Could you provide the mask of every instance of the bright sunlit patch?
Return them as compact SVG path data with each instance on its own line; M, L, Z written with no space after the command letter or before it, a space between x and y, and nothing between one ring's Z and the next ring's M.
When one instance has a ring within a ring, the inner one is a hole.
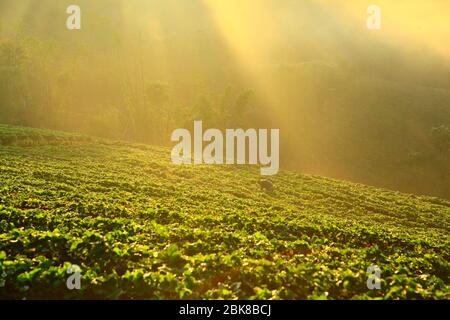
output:
M276 43L282 33L275 14L275 6L274 2L263 0L236 1L218 0L203 0L203 2L221 32L222 38L230 49L235 55L241 68L247 75L264 96L269 105L275 106L277 104L276 97L271 94L272 89L267 81L267 75L261 72L265 64L270 63L270 55L274 41Z
M384 40L397 43L401 46L420 49L425 48L432 49L437 53L443 55L448 58L450 57L450 26L449 22L450 6L450 2L445 0L429 1L416 1L400 0L396 1L386 0L378 0L370 2L354 0L344 1L314 0L325 8L333 11L336 16L354 26L354 28L364 28L367 17L365 13L370 4L374 4L381 8L382 14L382 36Z

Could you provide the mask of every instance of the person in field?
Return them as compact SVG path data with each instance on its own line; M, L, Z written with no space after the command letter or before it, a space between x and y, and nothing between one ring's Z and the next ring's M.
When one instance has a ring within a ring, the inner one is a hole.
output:
M269 191L269 192L273 191L273 185L272 181L271 181L267 179L260 179L259 182L259 184L261 188L261 190L265 191Z

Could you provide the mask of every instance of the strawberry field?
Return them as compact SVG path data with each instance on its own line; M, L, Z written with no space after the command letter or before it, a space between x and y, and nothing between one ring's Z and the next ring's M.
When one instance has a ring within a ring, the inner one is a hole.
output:
M61 298L86 299L398 299L450 299L450 202L437 198L415 196L327 178L282 171L272 179L274 186L273 192L262 191L258 184L259 168L248 166L177 166L170 163L170 150L166 148L99 139L51 131L0 126L0 298L16 299ZM381 290L368 290L366 269L371 265L377 265L381 270ZM72 264L81 268L81 289L69 290L66 285L67 270Z

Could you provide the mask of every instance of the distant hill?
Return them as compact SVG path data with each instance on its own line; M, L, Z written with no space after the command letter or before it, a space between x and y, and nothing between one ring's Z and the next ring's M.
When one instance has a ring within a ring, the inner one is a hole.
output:
M433 195L450 199L450 162L449 154L443 155L437 150L430 133L432 128L450 124L450 90L398 82L379 78L355 77L340 74L318 93L311 91L299 91L295 94L295 85L301 85L310 80L305 67L285 67L282 72L286 88L291 81L291 97L296 96L297 105L290 107L289 112L292 120L282 132L282 136L288 142L280 156L285 167L305 172L333 177L411 193ZM314 101L319 100L320 104Z
M450 299L450 271L449 260L450 202L434 197L416 196L322 177L283 171L273 178L274 193L262 192L258 186L259 168L244 166L175 166L170 163L170 150L166 148L93 138L69 133L0 125L0 298L96 298L119 299L144 298L155 299L164 298L187 299L232 298L281 299L411 298ZM66 289L67 269L73 263L81 268L81 290ZM381 290L368 290L366 270L372 264L381 268Z

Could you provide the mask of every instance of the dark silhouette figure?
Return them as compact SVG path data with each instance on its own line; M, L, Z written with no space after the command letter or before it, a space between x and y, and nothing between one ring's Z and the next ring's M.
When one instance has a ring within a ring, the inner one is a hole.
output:
M259 184L261 188L261 190L272 192L273 190L273 184L270 180L264 179L260 179L259 182Z

